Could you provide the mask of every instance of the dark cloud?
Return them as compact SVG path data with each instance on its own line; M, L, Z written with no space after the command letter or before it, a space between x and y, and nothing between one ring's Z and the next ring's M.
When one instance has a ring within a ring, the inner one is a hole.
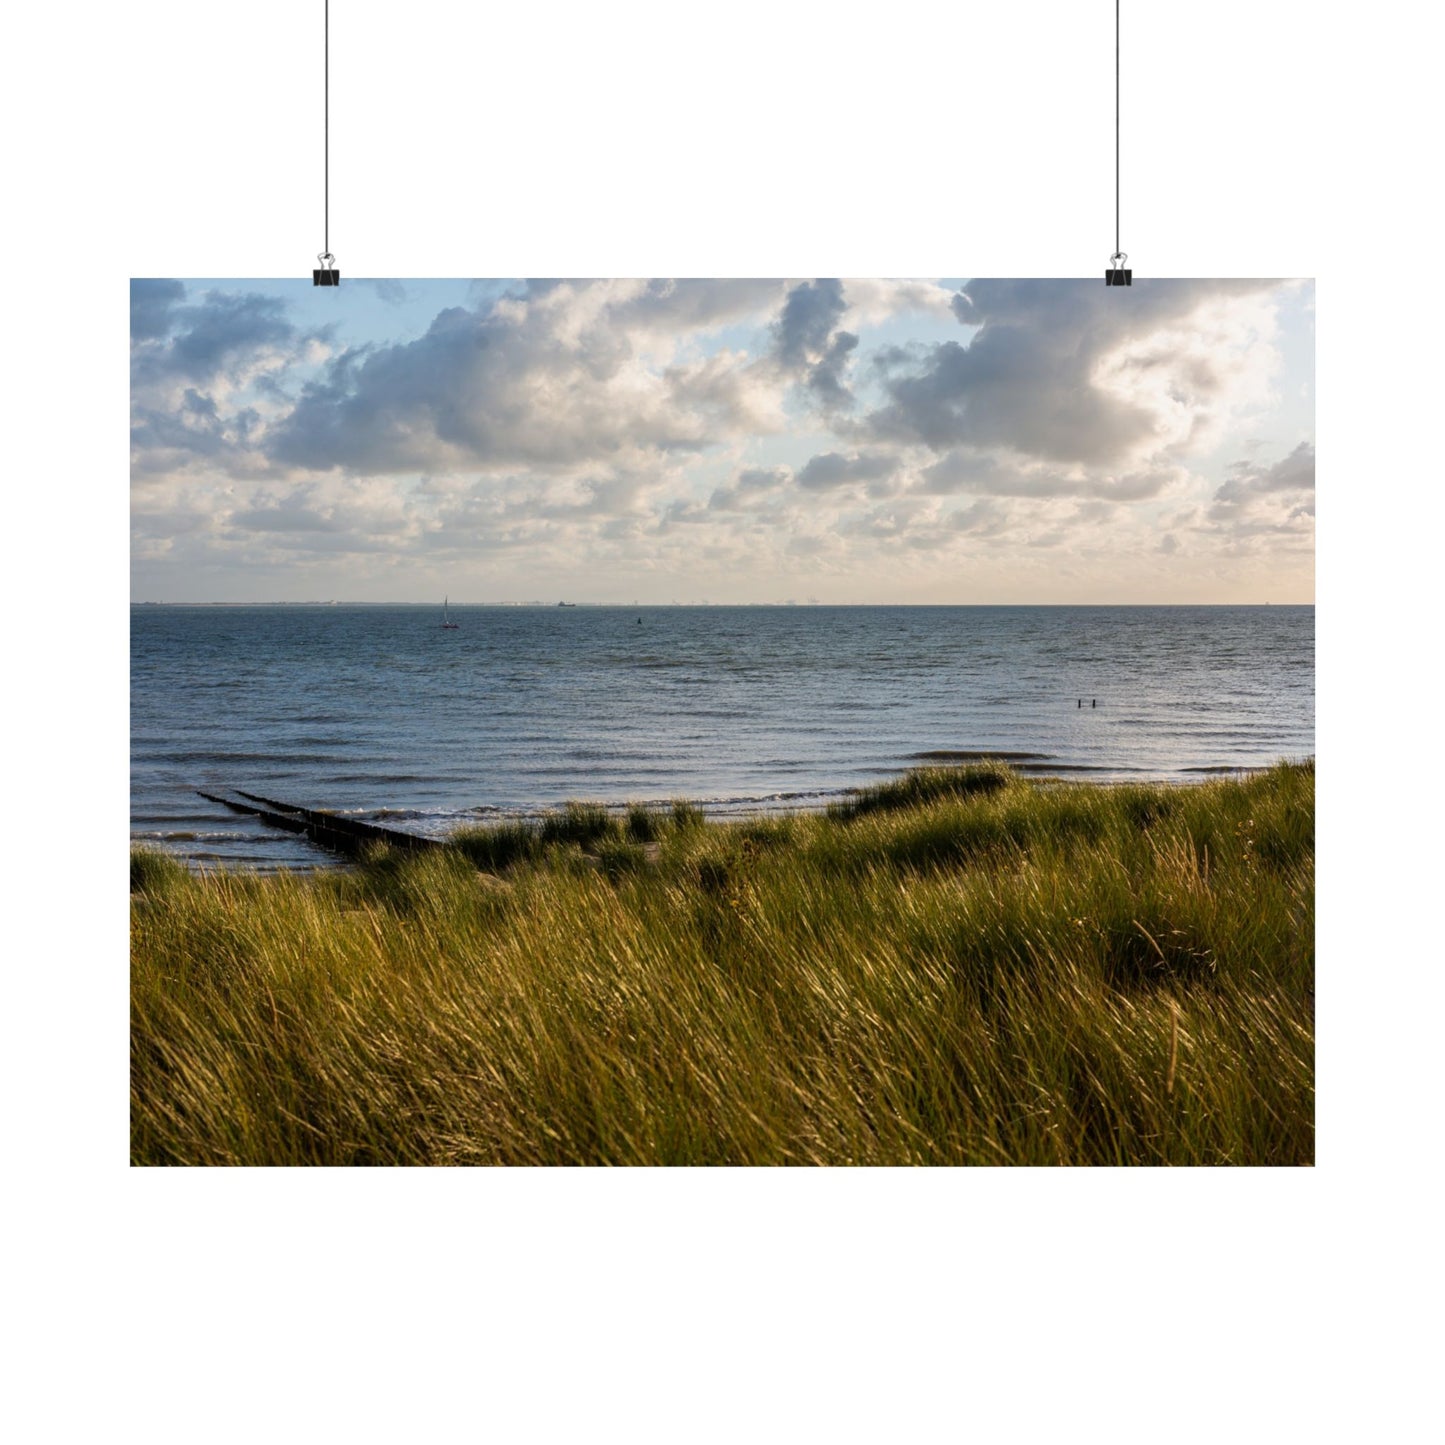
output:
M1313 491L1315 486L1315 449L1313 443L1303 442L1284 458L1269 467L1261 467L1253 463L1239 462L1232 467L1230 477L1215 494L1216 501L1226 503L1243 503L1255 498L1278 493Z
M665 533L675 525L704 524L716 519L709 516L709 509L689 500L678 499L668 503L659 520L659 530Z
M854 397L842 380L850 356L859 344L859 338L853 333L839 331L835 335L828 348L816 364L809 368L805 383L826 411L842 409L852 405Z
M263 427L260 413L251 404L224 406L218 398L244 384L266 390L269 371L283 371L304 358L314 344L329 339L329 328L313 331L301 330L288 319L283 299L254 292L213 290L194 297L180 281L136 280L131 283L132 448L135 474L149 476L200 461L221 465L233 475L253 475L266 464L256 450ZM290 406L290 398L278 393L282 405Z
M1190 316L1204 301L1261 290L1274 282L1150 281L1122 293L1093 283L1061 280L974 280L953 300L958 320L979 329L967 345L950 341L928 348L898 348L877 358L888 400L867 418L866 427L876 438L921 443L939 451L963 443L977 447L1002 447L1053 461L1105 466L1160 438L1159 410L1144 396L1130 400L1120 387L1100 385L1098 363L1127 344ZM1213 361L1174 349L1129 356L1122 367L1136 374L1160 368L1177 400L1206 411L1228 380Z
M1270 534L1297 534L1310 531L1314 514L1315 448L1311 442L1301 442L1286 456L1269 467L1245 460L1232 465L1229 478L1216 491L1207 515L1208 526L1242 537Z
M145 329L132 346L133 388L172 383L203 385L244 370L262 355L295 356L300 344L321 331L304 337L287 318L282 299L257 293L210 291L193 304L175 304L174 295L151 291L141 303L141 324ZM133 282L132 327L135 336L136 310Z
M848 308L842 283L834 278L803 282L790 290L773 328L775 357L784 370L797 374L825 410L842 409L852 404L853 397L843 379L850 359L860 340L855 334L836 328Z
M826 350L837 323L846 312L847 306L841 282L834 278L800 283L788 292L783 308L774 324L775 351L785 367L800 369Z
M244 407L225 415L211 396L187 387L176 404L169 407L152 407L136 404L132 409L133 466L137 475L163 472L199 459L226 459L231 471L247 469L237 465L239 457L253 447L262 421L255 408Z
M254 476L268 469L258 449L264 428L261 414L253 404L221 404L229 390L252 385L258 393L268 390L286 407L291 401L267 376L301 361L314 343L327 341L330 328L304 332L287 318L283 299L252 292L210 291L194 298L180 281L135 280L131 286L131 436L134 475L149 478L202 463L219 468L230 476Z
M814 456L798 473L796 480L800 487L810 490L828 490L859 483L874 484L891 479L897 465L896 458L886 453L865 453L848 456L834 452Z
M132 279L130 286L131 314L131 336L133 341L146 341L164 337L172 328L176 307L185 299L186 289L181 281L167 279Z

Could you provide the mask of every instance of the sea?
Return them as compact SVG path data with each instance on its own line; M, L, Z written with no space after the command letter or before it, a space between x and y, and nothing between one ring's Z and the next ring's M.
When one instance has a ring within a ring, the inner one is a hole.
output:
M719 817L819 808L848 791L923 764L1002 754L1027 774L1070 779L1192 781L1314 755L1314 608L1310 606L665 606L453 606L449 630L435 605L137 606L131 609L131 837L196 865L275 870L335 866L337 860L303 838L274 830L198 795L237 789L437 837L461 826L540 814L570 799L661 804L688 798Z

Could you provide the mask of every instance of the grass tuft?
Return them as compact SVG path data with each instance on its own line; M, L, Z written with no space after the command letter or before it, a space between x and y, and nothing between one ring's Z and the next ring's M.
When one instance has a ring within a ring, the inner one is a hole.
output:
M543 818L540 827L540 838L544 847L560 843L586 848L605 840L616 840L622 837L622 825L599 803L567 802L560 813L550 814Z
M961 767L935 767L913 770L899 778L859 790L855 795L841 802L830 805L828 813L831 818L844 820L884 811L903 811L948 798L961 798L990 795L1009 787L1016 777L1004 763L984 762Z
M482 827L467 828L453 835L451 844L479 869L499 872L519 863L533 861L544 852L540 829L530 822L517 821Z
M155 850L136 848L131 850L130 865L130 892L158 896L184 885L187 875L186 867L173 858Z
M694 803L684 800L675 800L671 808L671 820L674 829L679 832L686 832L701 828L705 825L706 819L703 810Z
M625 823L626 836L634 842L643 843L655 842L661 839L668 829L668 818L640 804L633 804L628 807Z

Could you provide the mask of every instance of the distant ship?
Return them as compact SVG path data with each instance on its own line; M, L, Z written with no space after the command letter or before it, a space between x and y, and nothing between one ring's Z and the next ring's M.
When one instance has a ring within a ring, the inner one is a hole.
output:
M459 628L459 624L450 620L449 616L448 603L449 599L444 598L444 617L441 625L442 629L455 630Z
M565 601L559 601L557 605L560 607L575 607L577 604Z

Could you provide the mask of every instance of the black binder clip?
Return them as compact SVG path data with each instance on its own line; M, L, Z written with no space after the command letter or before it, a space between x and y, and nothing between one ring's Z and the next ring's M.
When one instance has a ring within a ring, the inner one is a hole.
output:
M1125 268L1124 264L1127 260L1127 253L1118 252L1110 257L1110 268L1105 273L1106 286L1130 286L1132 282L1132 270Z
M318 286L340 286L340 271L336 267L336 259L330 252L320 253L317 259L322 263L321 268L313 270L313 285Z

